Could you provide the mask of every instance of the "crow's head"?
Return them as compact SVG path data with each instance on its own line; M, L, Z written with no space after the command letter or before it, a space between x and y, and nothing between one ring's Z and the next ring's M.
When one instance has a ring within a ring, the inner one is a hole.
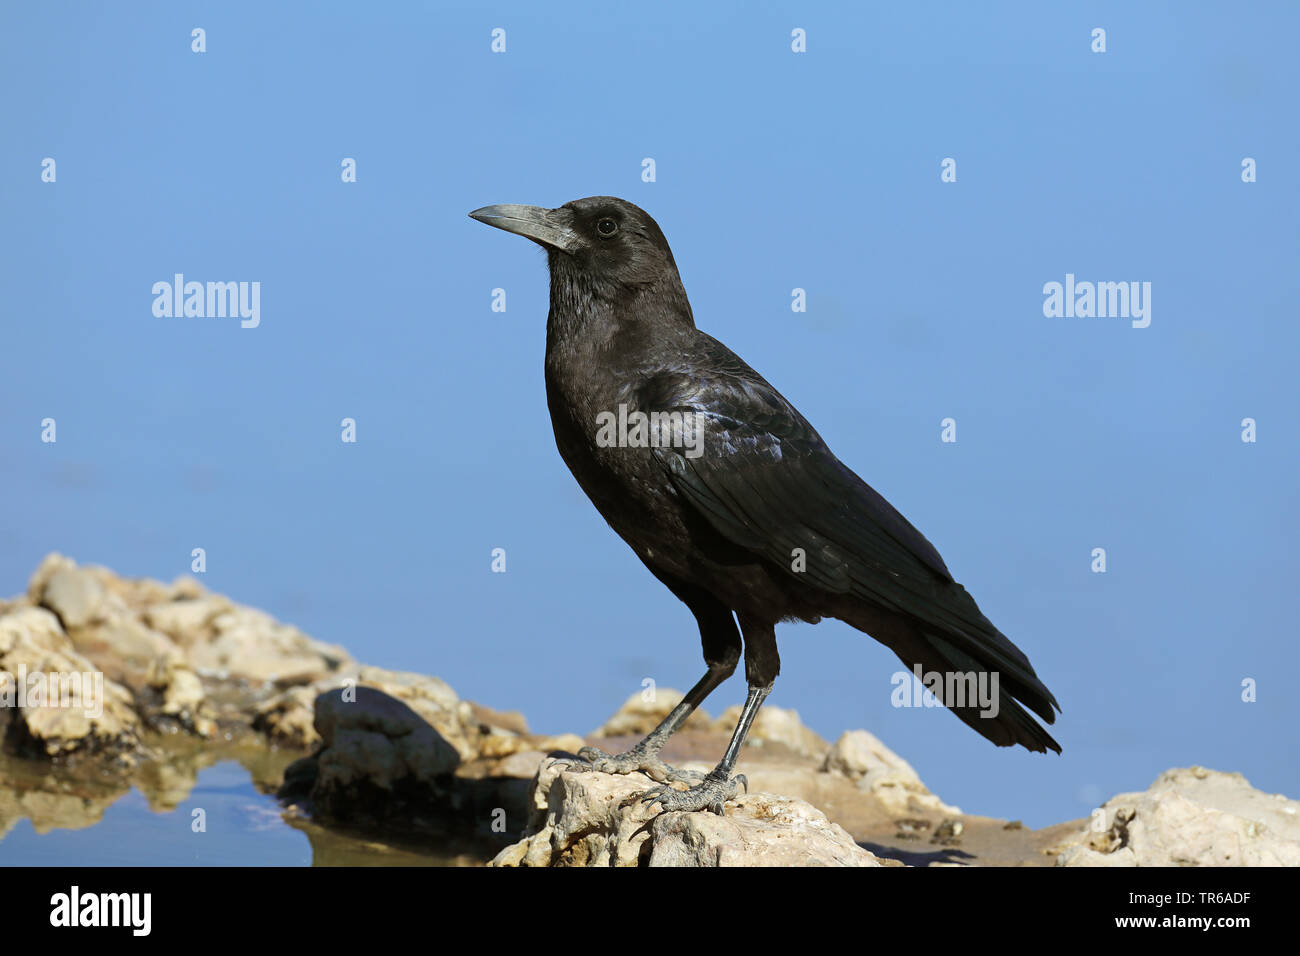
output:
M651 216L630 202L613 197L600 196L571 201L555 209L509 204L483 207L468 214L476 220L531 239L546 248L553 281L575 281L598 293L604 291L614 295L627 290L667 283L680 285L675 263L664 234Z

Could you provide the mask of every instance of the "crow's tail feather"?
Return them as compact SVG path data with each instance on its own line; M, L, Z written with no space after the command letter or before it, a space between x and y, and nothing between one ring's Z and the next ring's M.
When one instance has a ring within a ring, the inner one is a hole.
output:
M941 683L936 696L966 724L997 746L1012 746L1018 744L1033 752L1061 751L1060 744L1026 711L1027 707L1049 724L1054 723L1059 704L1035 673L1024 654L989 623L990 637L976 636L967 631L946 632L901 615L880 616L878 612L865 613L861 604L847 602L836 608L835 615L890 647L913 674L918 667L923 675L938 673ZM964 698L946 693L951 675L955 691L960 683ZM997 678L997 693L992 695L994 674ZM979 701L986 694L987 707Z
M955 702L943 701L962 721L999 747L1019 744L1032 752L1061 751L1060 745L1025 709L1022 702L1050 724L1055 720L1055 699L1030 668L1010 670L990 666L936 633L922 630L923 660L904 663L921 663L923 671L936 671L942 674L974 674L977 688L992 689L991 674L998 676L996 700L986 709L976 701L973 706L954 706Z

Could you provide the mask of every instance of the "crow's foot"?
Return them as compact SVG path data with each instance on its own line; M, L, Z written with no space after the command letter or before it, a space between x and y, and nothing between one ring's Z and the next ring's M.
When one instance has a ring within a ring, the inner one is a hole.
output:
M572 769L579 771L591 771L614 774L645 773L658 783L678 782L690 785L699 784L706 779L701 772L675 768L663 762L656 754L635 747L623 754L611 755L597 748L588 746L580 749L577 755L584 763L576 763Z
M747 778L742 774L730 779L725 775L714 771L704 777L703 781L682 792L666 785L654 788L639 797L640 801L647 804L658 802L664 812L709 810L723 816L725 802L736 798L742 785L748 791Z

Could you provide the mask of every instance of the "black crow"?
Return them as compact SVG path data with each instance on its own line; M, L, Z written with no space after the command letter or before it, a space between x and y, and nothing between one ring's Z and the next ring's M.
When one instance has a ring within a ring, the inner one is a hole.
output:
M614 757L589 747L578 754L599 772L645 772L661 784L643 796L667 810L709 809L719 813L744 779L730 775L752 722L780 671L774 627L780 621L839 618L887 645L908 667L945 680L926 684L963 721L999 747L1018 744L1038 753L1061 748L1024 708L1052 724L1059 706L1021 651L985 617L928 540L881 496L836 458L809 423L773 386L720 342L698 329L664 232L645 211L619 198L591 196L553 209L519 205L489 205L468 214L480 222L529 238L546 249L551 280L544 377L558 452L602 516L655 576L695 614L708 671L658 727L628 752ZM706 776L672 769L657 756L669 736L736 667L743 647L748 693L730 743L717 767Z

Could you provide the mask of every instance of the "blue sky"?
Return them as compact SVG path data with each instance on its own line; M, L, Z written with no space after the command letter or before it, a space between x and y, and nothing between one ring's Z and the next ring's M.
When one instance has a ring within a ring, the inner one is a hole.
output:
M778 628L784 669L771 698L827 737L865 726L911 762L934 791L966 810L1045 826L1186 764L1242 772L1260 789L1300 794L1296 673L1297 253L1296 7L1284 4L763 5L455 4L7 4L0 33L3 332L0 384L0 593L18 593L45 552L166 580L189 569L191 548L207 549L205 583L382 666L438 674L468 698L524 712L539 731L590 731L648 678L684 690L703 672L695 623L588 504L555 452L541 381L548 278L540 249L465 218L476 206L617 194L646 208L667 233L700 326L725 342L797 404L838 455L927 534L991 619L1022 648L1061 702L1061 758L996 749L942 710L891 708L892 653L839 622ZM191 280L260 282L260 326L245 330L235 318L156 318L151 287L179 272ZM1043 285L1066 278L1151 282L1151 323L1043 316ZM714 715L744 698L739 674L705 705ZM494 547L506 548L508 572L490 573ZM790 51L793 28L807 30L807 53ZM357 183L340 181L343 158L356 159ZM357 442L340 441L342 418L357 421ZM57 443L41 442L42 419L56 419ZM492 289L506 289L507 312L491 312ZM192 28L206 30L206 53L191 52ZM793 288L806 289L807 312L791 312ZM1093 28L1106 29L1106 53L1091 52ZM1106 573L1090 570L1095 547L1107 549ZM1240 440L1245 417L1257 420L1257 442ZM957 421L957 442L939 440L946 417ZM1242 182L1243 158L1256 160L1257 182ZM946 157L956 160L957 182L940 182ZM489 49L496 27L506 30L506 52ZM1257 701L1241 701L1244 679L1257 681Z

